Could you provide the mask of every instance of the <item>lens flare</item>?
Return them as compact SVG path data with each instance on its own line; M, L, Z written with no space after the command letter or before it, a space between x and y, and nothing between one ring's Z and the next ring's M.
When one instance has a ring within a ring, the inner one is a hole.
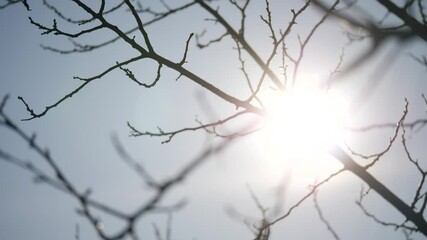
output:
M304 178L308 177L315 178L322 176L332 168L337 166L335 162L328 159L328 150L335 144L342 142L344 138L344 126L348 122L347 111L347 104L342 97L331 92L326 92L311 88L296 89L291 92L280 94L271 99L268 104L268 116L266 121L265 142L264 149L266 157L275 159L283 167L294 172L293 176L297 175Z

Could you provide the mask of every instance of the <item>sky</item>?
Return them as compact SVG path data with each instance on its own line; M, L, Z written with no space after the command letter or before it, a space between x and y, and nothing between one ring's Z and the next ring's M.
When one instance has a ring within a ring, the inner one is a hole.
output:
M16 4L0 11L0 96L11 95L4 111L28 133L37 133L37 142L48 149L62 170L80 190L91 188L93 198L128 212L137 208L151 193L135 172L124 163L113 146L112 136L117 136L129 153L142 163L156 179L164 179L171 176L212 142L221 141L202 131L182 133L166 144L160 144L165 138L143 137L129 137L128 121L139 130L156 131L158 126L167 131L197 125L196 119L207 122L223 118L236 111L234 107L184 77L177 79L178 73L165 69L158 84L153 89L143 89L129 79L119 69L95 81L38 120L19 121L30 116L17 97L22 96L37 113L74 89L81 83L72 76L85 77L95 75L118 62L135 56L136 52L122 41L89 53L63 55L41 49L40 44L65 49L72 47L67 38L53 35L40 35L41 31L29 23L28 17L50 26L55 15L39 2L30 2L32 11L28 12L22 4ZM164 198L162 204L172 205L184 199L187 205L172 215L172 239L253 239L253 235L240 218L229 212L238 212L248 220L256 222L261 215L249 192L254 193L264 206L272 208L278 200L283 213L309 191L308 186L341 166L336 160L325 154L313 156L296 171L286 159L289 155L272 154L266 131L262 130L238 140L198 169ZM425 117L426 107L421 96L427 89L425 78L427 68L411 59L410 54L421 56L427 54L427 49L421 40L415 39L402 45L394 40L387 41L374 57L341 79L329 92L342 96L349 105L348 125L359 127L377 123L395 123L402 117L406 97L409 103L408 122ZM74 239L77 225L81 239L97 239L96 233L85 218L77 214L78 203L72 198L44 184L35 184L31 174L0 160L0 239ZM404 239L404 235L390 227L381 226L366 216L356 204L363 182L351 173L345 172L319 190L318 201L324 215L342 239ZM326 79L344 51L343 69L369 47L369 40L350 43L343 33L349 27L344 23L331 18L321 26L307 45L301 65L297 85ZM228 38L205 49L198 49L194 40L190 41L186 67L224 91L244 100L250 92L240 69L236 48ZM189 34L207 31L200 41L206 41L222 34L224 30L220 25L208 20L211 16L200 7L193 7L146 28L154 47L159 53L176 62L180 62ZM370 172L406 202L411 201L420 177L414 166L409 163L401 146L400 133L396 144ZM311 197L285 219L272 227L272 239L334 239L320 220ZM248 9L246 35L249 42L264 60L272 47L268 28L258 16L266 16L264 1L253 1ZM337 141L365 154L376 153L385 148L394 130L388 128L363 133L347 132ZM32 162L51 175L51 169L17 135L2 127L0 131L0 149ZM320 11L311 6L301 17L287 40L289 54L298 54L298 35L303 39L322 16ZM365 200L366 207L384 221L403 222L403 217L373 191ZM291 18L290 8L297 9L303 5L302 1L286 1L271 0L270 4L276 29L285 27ZM155 239L153 224L164 230L168 215L152 214L140 220L136 226L142 239ZM408 145L413 155L426 168L425 128L414 132L407 129ZM154 81L157 65L148 60L128 66L142 82ZM128 11L121 9L119 14L107 18L125 30L135 26ZM85 17L81 10L67 0L54 2L68 16ZM220 1L219 11L236 27L239 23L239 12ZM105 230L112 233L121 228L123 223L98 212ZM102 31L82 38L78 41L97 43L114 36L111 32ZM366 9L377 20L387 12L376 4L359 3L359 7ZM240 129L257 117L246 117L235 121L220 130L227 132ZM256 79L262 72L246 53L248 74ZM270 82L263 90L262 97L267 99L276 93ZM75 31L79 28L58 21L58 26ZM162 9L158 1L143 1L156 9ZM272 63L272 70L281 75L278 61ZM284 181L282 199L277 196L277 188ZM322 116L322 112L313 114L313 125ZM312 154L314 148L307 145L303 150ZM414 233L412 239L424 239L423 235ZM362 95L367 87L373 90L370 95ZM276 141L285 149L292 144ZM318 156L321 164L310 161ZM374 89L371 82L380 82ZM397 21L391 17L385 23ZM355 158L362 165L363 160Z

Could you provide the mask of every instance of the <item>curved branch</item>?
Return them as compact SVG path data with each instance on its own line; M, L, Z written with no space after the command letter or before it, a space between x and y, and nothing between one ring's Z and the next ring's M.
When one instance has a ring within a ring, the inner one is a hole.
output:
M81 90L88 84L94 80L102 77L113 70L122 66L138 60L141 59L146 58L143 56L140 56L133 58L123 62L117 64L109 68L103 72L95 76L88 78L74 77L74 79L78 79L83 81L85 82L53 104L46 107L44 111L40 113L35 113L34 111L23 98L22 96L18 96L18 99L26 106L26 110L30 113L31 117L26 119L22 119L22 121L27 121L31 120L35 118L39 118L43 116L50 110L56 107L63 102L68 98L70 98L80 91Z

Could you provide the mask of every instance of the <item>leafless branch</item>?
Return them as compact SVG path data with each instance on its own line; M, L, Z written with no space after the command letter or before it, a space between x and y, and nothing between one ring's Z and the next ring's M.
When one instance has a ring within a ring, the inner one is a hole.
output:
M316 184L310 187L310 191L301 198L294 204L283 214L269 223L269 227L281 221L286 218L297 208L306 200L313 195L315 191L323 185L330 181L332 179L340 174L345 171L345 169L341 169L331 174L323 180Z
M415 55L411 54L410 55L414 60L423 65L427 67L427 60L426 56L416 57Z
M339 2L339 0L336 0L332 6L327 10L325 14L320 20L312 29L303 42L299 37L300 46L300 50L299 53L298 58L290 58L293 63L295 64L293 74L292 82L292 86L294 86L296 81L297 76L299 67L301 63L301 61L304 55L304 51L306 46L316 31L324 22L328 17L335 9Z
M399 229L403 229L413 231L417 231L417 228L406 225L406 221L403 221L405 222L399 224L390 222L387 222L380 219L376 216L368 211L362 203L364 198L368 195L369 191L364 191L363 186L359 195L359 199L356 202L356 203L360 208L366 216L372 219L377 223L384 226L388 227L392 227L396 230Z
M227 21L215 10L211 8L208 4L201 0L195 0L199 5L207 11L222 25L233 38L237 39L242 46L254 60L261 68L271 79L276 86L280 89L284 89L283 85L279 79L275 74L264 62L251 46L247 43L244 37L233 29Z
M5 3L1 5L0 4L0 9L3 9L9 6L13 5L17 3L22 2L22 0L6 0L6 3ZM24 5L27 4L26 6L27 10L29 10L29 6L28 8L27 5L28 5L26 1L22 3L24 3Z
M42 35L50 34L67 36L68 37L72 38L76 38L80 36L94 32L103 28L105 26L101 24L94 27L88 29L82 30L79 32L75 33L71 33L63 31L58 28L56 19L53 20L53 24L52 27L47 27L35 21L30 17L29 16L30 23L36 26L41 30L42 30Z
M371 162L365 166L365 170L373 166L376 162L380 160L380 158L388 152L397 138L399 131L403 124L405 119L408 112L408 107L409 103L405 98L405 105L403 113L401 117L395 126L394 134L393 135L390 139L388 144L385 148L385 149L378 153L373 154L369 155L364 155L353 151L348 145L347 148L351 153L353 155L360 157L364 159L370 159L372 158Z
M182 59L178 64L182 66L185 62L186 63L187 54L188 52L188 48L190 41L194 34L195 33L191 33L188 38L186 42L186 44L184 54Z
M62 54L83 53L91 51L107 46L116 42L123 39L119 36L103 42L99 44L82 44L75 41L74 39L70 38L69 41L73 44L74 48L70 50L63 50L52 47L41 45L42 48L48 50ZM147 27L164 19L174 14L185 10L195 5L195 2L191 2L178 7L174 8L162 13L160 13L152 19L143 23L143 27ZM131 34L138 30L138 27L136 27L124 32L127 36ZM113 12L117 9L111 8L111 12ZM110 11L105 11L104 15L110 12Z
M144 41L147 46L149 52L154 53L154 50L148 35L143 24L141 19L135 9L133 5L134 4L131 4L129 0L125 0L125 2L128 7L131 11L138 25L138 28L142 35L143 35Z
M220 36L207 42L208 43L202 43L200 40L200 38L205 34L196 34L196 38L197 46L201 49L205 48L211 45L212 44L220 42L222 39L229 35L228 31Z
M138 130L134 127L128 122L128 126L131 130L131 136L136 137L140 136L161 137L167 137L167 139L163 141L162 140L162 144L167 143L169 143L175 135L185 132L191 131L195 131L203 129L205 129L205 130L209 128L218 126L223 124L240 116L249 113L246 111L241 111L224 119L216 121L211 123L205 124L200 124L200 126L183 128L175 131L166 132L164 131L160 128L158 128L158 132L150 132L148 131L142 132Z
M135 82L140 86L142 86L146 88L151 88L155 86L160 79L161 75L161 72L162 64L159 64L158 67L157 71L157 75L154 81L150 84L146 84L139 81L137 79L131 70L127 68L120 66L119 68L123 71L125 72L126 76L128 76L131 80ZM118 61L117 64L118 65L119 65Z
M113 135L112 139L113 143L114 146L117 152L120 156L144 181L148 186L154 187L158 187L158 184L154 179L148 172L143 165L132 158L121 143L116 135Z
M329 153L338 160L344 165L344 169L350 171L364 181L369 187L375 191L401 213L404 215L407 220L412 222L416 226L416 230L427 236L427 223L423 216L416 212L408 205L391 191L368 172L366 167L361 166L354 161L346 152L336 145Z
M133 58L123 62L119 63L109 68L103 72L95 76L87 78L83 78L75 76L74 79L78 79L83 81L85 82L72 91L67 94L59 100L53 104L46 107L44 111L40 113L36 113L29 105L24 99L23 97L19 96L18 97L18 98L25 106L28 113L30 113L31 117L26 119L22 119L22 121L27 121L31 120L35 118L39 118L43 116L50 110L56 107L66 100L67 98L71 98L72 97L81 90L87 85L94 80L99 79L108 73L115 69L128 64L144 58L146 58L143 56L140 56Z
M110 240L115 239L120 239L128 235L134 238L136 236L134 232L134 225L137 219L148 213L160 210L165 210L169 212L173 209L181 208L182 202L175 206L164 208L159 206L158 204L167 192L186 178L212 155L217 153L229 146L233 138L229 138L222 141L216 145L205 149L200 154L181 169L171 178L154 185L155 194L138 208L133 214L128 215L123 213L103 204L90 199L89 196L90 191L79 192L60 169L47 150L42 149L35 141L35 136L29 136L14 123L10 119L4 112L4 107L8 98L6 95L0 105L0 115L1 119L0 124L18 135L29 144L32 149L45 160L55 173L55 178L50 177L42 172L36 167L5 152L0 151L0 158L9 162L34 174L42 181L52 186L69 194L79 202L81 209L78 211L88 219L101 238ZM100 219L94 216L89 207L96 208L121 219L127 221L126 227L115 234L111 235L107 235L101 227L102 223ZM116 145L122 157L127 157L124 151Z
M328 231L333 235L334 239L338 240L340 239L338 235L331 225L329 221L325 218L323 213L318 203L317 196L318 192L316 191L312 194L314 205L320 219L325 225L326 226Z

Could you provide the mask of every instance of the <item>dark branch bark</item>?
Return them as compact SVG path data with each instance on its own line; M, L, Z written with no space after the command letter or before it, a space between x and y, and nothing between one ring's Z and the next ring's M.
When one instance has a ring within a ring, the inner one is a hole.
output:
M226 29L230 35L234 38L238 40L243 47L251 56L254 60L267 74L278 88L283 90L284 86L283 85L279 79L275 74L264 62L261 58L256 52L249 44L241 34L237 33L221 15L202 0L195 0L195 2L199 3L203 8L215 17Z
M330 153L343 164L345 169L351 172L357 176L361 179L366 183L375 191L395 208L405 216L405 218L412 222L417 226L417 230L427 236L427 223L423 216L415 211L408 205L398 197L384 185L380 182L374 177L363 167L358 164L345 152L339 147L335 146Z
M403 21L413 32L415 34L421 38L425 41L427 41L427 31L425 26L419 22L413 17L406 12L405 10L400 8L392 2L388 0L376 0L380 3L388 10L393 13Z

